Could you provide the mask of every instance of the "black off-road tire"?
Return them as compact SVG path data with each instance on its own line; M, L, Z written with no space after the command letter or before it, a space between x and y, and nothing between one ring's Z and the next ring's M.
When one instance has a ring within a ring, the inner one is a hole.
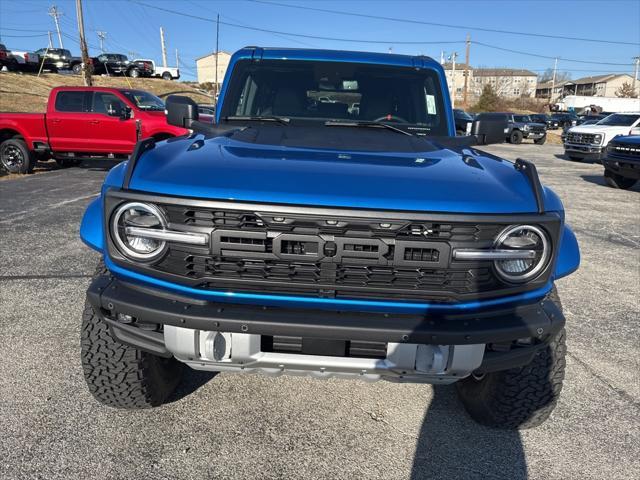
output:
M535 139L534 142L534 143L538 145L544 145L547 139L547 135L545 134L544 136L539 139Z
M137 68L131 68L127 73L128 76L132 78L139 78L141 75L141 73L139 69Z
M562 388L566 361L565 329L563 329L554 336L546 347L538 351L531 363L525 366L503 371L488 373L479 377L471 376L457 383L458 395L470 416L478 423L491 427L507 429L524 429L538 426L544 422L554 410ZM555 288L547 297L561 308L561 303Z
M171 73L167 72L164 72L162 75L162 79L166 81L168 81L172 80L172 76Z
M73 74L78 75L80 75L82 72L82 64L77 63L79 64L74 64L71 68Z
M6 140L0 144L0 167L10 173L15 173L23 174L32 173L37 161L33 153L22 139L14 137Z
M627 178L617 174L609 170L605 169L604 175L605 181L610 187L618 189L628 189L632 187L636 184L637 180L631 178Z
M85 306L82 319L81 342L81 357L85 380L91 393L100 403L113 407L127 409L143 409L162 405L172 393L181 380L184 365L173 358L162 358L115 341L110 334L108 325L96 314L89 302L85 302ZM96 276L108 272L101 261L96 270Z
M513 130L515 131L512 131L509 137L509 143L516 144L521 144L523 139L523 134L522 132L518 130Z

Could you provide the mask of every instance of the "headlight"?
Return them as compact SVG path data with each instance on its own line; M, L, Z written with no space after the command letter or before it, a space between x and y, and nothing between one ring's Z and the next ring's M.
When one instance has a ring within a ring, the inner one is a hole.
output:
M135 260L149 261L156 258L164 252L166 241L145 236L138 236L131 230L140 229L151 230L156 229L162 231L166 230L167 222L161 210L155 205L138 202L129 202L120 206L112 216L111 225L111 231L112 237L118 248L125 256Z
M513 283L520 283L532 280L542 272L548 261L551 253L551 249L547 235L541 228L529 225L519 225L509 227L500 234L495 242L494 249L503 251L510 250L530 253L528 258L495 260L494 264L497 272L504 279Z
M594 143L597 144L601 144L603 137L603 135L601 134L598 134L594 135Z

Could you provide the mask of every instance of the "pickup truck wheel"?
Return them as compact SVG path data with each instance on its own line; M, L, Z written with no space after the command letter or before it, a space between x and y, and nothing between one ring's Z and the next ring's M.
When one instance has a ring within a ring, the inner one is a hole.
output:
M26 144L22 139L13 138L4 141L0 146L0 163L5 170L9 173L19 173L23 174L32 172L35 166L36 162L35 156L33 154L28 148Z
M128 75L133 78L137 78L140 76L140 72L138 68L133 68L128 71Z
M535 144L539 145L543 145L546 141L547 137L545 133L545 135L539 139L535 139L534 142Z
M513 130L509 137L509 143L516 144L521 144L523 139L523 135L521 131L517 130Z
M520 367L504 371L489 373L479 377L471 376L457 383L458 394L465 408L472 418L479 423L491 427L507 429L523 429L539 426L547 419L555 407L561 391L564 377L566 348L564 328L552 338L549 344L538 352L530 364Z
M632 187L636 184L637 180L631 178L627 178L617 174L609 170L605 169L604 174L605 181L610 187L618 189L628 189Z
M81 74L82 69L82 65L80 64L76 64L72 66L72 70L73 74L77 75Z
M175 389L182 377L183 364L172 358L162 358L115 341L110 334L108 325L95 312L87 300L82 317L81 342L81 355L84 377L91 393L99 402L112 407L127 409L142 409L162 405ZM97 268L95 277L108 272L101 261Z
M164 72L162 75L162 79L165 80L172 80L172 75L168 72Z

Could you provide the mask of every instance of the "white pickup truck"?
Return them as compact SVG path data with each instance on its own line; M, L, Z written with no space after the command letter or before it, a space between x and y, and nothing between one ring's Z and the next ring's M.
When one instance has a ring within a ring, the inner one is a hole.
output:
M149 62L152 64L154 72L152 76L161 78L165 80L176 80L180 78L180 71L178 67L164 67L155 63L152 59L137 59L132 62Z
M595 124L572 127L567 133L566 139L564 144L565 154L569 159L576 161L581 161L585 159L601 160L605 156L608 143L615 137L619 135L640 135L640 112L634 113L615 113L606 117Z
M24 71L37 71L39 66L40 58L38 54L34 52L15 50L11 50L10 55L15 61L19 70Z

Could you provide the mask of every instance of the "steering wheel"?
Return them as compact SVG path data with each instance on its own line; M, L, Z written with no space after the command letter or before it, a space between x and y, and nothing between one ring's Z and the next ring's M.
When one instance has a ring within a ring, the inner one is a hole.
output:
M389 114L375 119L374 122L390 121L394 121L402 123L408 123L408 121L401 117L394 115Z

